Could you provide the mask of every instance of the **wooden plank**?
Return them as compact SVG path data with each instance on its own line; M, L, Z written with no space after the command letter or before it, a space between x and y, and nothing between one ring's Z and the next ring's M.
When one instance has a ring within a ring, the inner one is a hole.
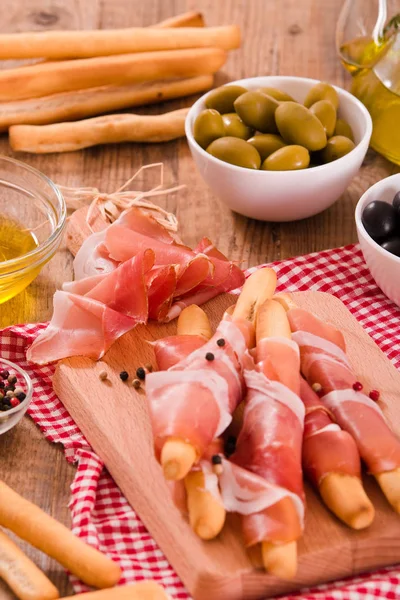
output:
M100 364L80 357L59 362L54 379L55 390L125 495L182 579L195 600L250 600L293 591L303 586L313 585L400 561L400 519L387 503L374 481L366 477L366 487L377 512L375 522L367 531L354 532L331 516L311 489L307 487L307 506L305 534L299 545L299 571L293 582L280 581L255 568L243 547L237 519L231 517L220 537L211 542L201 542L169 498L167 486L153 454L151 432L144 391L138 392L119 379L119 372L126 369L132 376L139 365L154 361L153 351L147 342L174 333L176 325L172 323L166 325L148 324L127 334L115 343ZM349 357L366 389L376 387L382 391L385 413L396 432L400 435L400 414L398 408L399 373L338 299L327 294L312 292L294 294L297 303L340 328L345 335ZM209 302L205 307L214 327L224 311L235 297L224 295ZM99 373L105 367L109 373L109 384L99 381Z

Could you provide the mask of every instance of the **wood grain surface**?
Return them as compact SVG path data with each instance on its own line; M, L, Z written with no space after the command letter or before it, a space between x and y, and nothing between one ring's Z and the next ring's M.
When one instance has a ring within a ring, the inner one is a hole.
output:
M231 54L223 72L218 75L217 84L240 78L268 74L297 75L324 79L345 87L349 87L349 78L344 72L336 55L334 26L343 0L226 0L218 2L214 0L46 0L3 0L0 32L56 29L110 28L151 24L178 13L194 9L203 11L208 25L239 23L243 31L243 47ZM62 155L35 156L11 153L6 136L0 136L0 153L16 157L39 169L59 184L71 186L96 186L109 193L123 184L140 165L163 160L168 180L187 184L187 190L160 203L179 217L183 240L192 245L204 235L211 237L223 252L246 266L354 242L356 237L353 215L354 206L361 193L376 181L399 170L374 153L369 152L360 172L341 199L325 213L305 221L280 225L261 223L233 214L213 197L195 170L184 140L153 146L126 144L99 148ZM30 420L26 417L21 425L0 438L1 465L0 477L55 516L68 524L69 520L67 505L74 469L67 464L60 449L47 443ZM64 245L39 277L26 291L0 308L0 328L15 323L47 320L52 313L52 294L61 284L72 277L71 256ZM56 583L63 595L71 591L63 570L35 551L29 551L31 555ZM188 101L174 101L142 112L158 113L188 105ZM0 598L14 597L0 588Z
M367 530L356 532L343 525L327 510L314 492L307 486L306 526L304 536L299 543L299 567L297 577L292 582L284 582L255 569L243 546L238 518L230 518L221 535L211 542L203 542L195 535L170 498L167 485L153 453L151 430L144 390L137 391L121 381L118 375L121 369L134 373L138 366L148 363L155 365L154 352L147 342L176 333L176 323L164 325L152 323L127 334L115 343L100 363L80 357L60 361L54 379L54 387L60 398L108 469L128 500L178 573L195 600L253 600L352 575L358 572L398 562L400 558L400 518L389 506L372 477L364 478L367 492L376 508L375 522ZM400 386L400 374L339 300L331 295L317 292L293 293L297 304L338 327L344 333L349 358L366 390L376 386L382 393L382 407L396 433L400 434L400 417L398 409L398 390ZM224 312L237 298L224 294L204 305L214 328ZM99 380L99 372L105 368L108 374L108 383ZM125 443L121 453L121 438Z

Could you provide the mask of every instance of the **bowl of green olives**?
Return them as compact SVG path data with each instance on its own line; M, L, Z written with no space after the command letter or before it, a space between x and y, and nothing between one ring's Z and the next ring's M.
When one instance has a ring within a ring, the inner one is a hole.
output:
M365 261L371 273L377 284L386 296L400 307L400 173L380 180L368 189L360 199L356 207L355 216L358 238Z
M372 122L368 111L354 96L342 89L313 79L283 76L266 76L240 80L215 89L202 96L190 109L185 124L186 135L191 152L200 173L213 192L233 211L255 219L281 222L301 219L315 215L332 205L342 194L358 171L367 151L372 130Z

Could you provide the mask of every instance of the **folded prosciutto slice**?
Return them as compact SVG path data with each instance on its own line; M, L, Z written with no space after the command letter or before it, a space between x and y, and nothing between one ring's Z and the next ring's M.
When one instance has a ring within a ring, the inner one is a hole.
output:
M306 409L303 442L303 470L308 479L318 488L325 477L331 473L346 474L360 478L361 474L360 456L355 441L349 433L341 429L333 420L331 414L326 408L318 396L304 379L301 378L300 395Z
M320 398L323 404L330 412L338 424L354 438L360 454L370 473L376 476L385 494L390 501L385 484L379 477L383 474L396 471L400 468L400 442L388 425L378 404L360 391L356 391L353 387L356 382L356 378L346 355L344 338L339 330L321 321L309 312L299 308L292 308L287 312L293 334L293 338L300 347L302 372L310 385L317 383L321 386ZM397 504L400 498L396 499L396 509L400 508Z
M138 324L147 322L148 301L145 274L149 272L154 263L154 253L150 250L146 250L104 277L92 277L89 285L82 289L82 282L77 283L81 293L74 293L74 284L68 287L71 291L56 291L54 298L54 309L51 321L46 330L38 336L27 352L27 359L39 365L75 355L84 355L99 360L115 340ZM132 280L136 282L134 295L127 282Z
M243 425L237 441L236 451L230 458L231 466L224 465L224 472L220 479L223 499L227 509L242 514L242 526L245 543L249 547L259 543L270 545L290 544L299 538L303 529L304 507L304 495L301 462L302 442L305 410L300 395L299 353L297 345L279 332L270 336L271 326L265 327L264 315L274 314L281 309L285 318L284 308L270 300L261 308L257 321L257 344L254 360L247 358L244 375L247 388ZM274 566L268 564L268 557L264 556L264 565L274 573ZM281 575L283 565L279 565L274 574ZM287 576L295 575L289 567Z
M159 459L165 441L171 438L176 438L189 442L195 449L198 460L202 456L211 442L223 432L231 421L232 414L242 397L244 383L241 371L241 362L247 347L246 326L232 319L229 315L225 315L213 337L207 342L167 371L153 372L146 377L146 392L150 409L156 454Z

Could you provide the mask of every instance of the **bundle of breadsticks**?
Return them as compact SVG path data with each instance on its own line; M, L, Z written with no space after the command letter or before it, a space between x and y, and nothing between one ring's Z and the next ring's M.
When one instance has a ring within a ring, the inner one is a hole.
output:
M83 598L90 600L168 600L168 597L160 586L152 582L143 582L139 584L116 587L121 577L120 567L115 562L82 541L63 525L45 513L38 507L22 497L2 482L0 482L0 502L4 506L0 513L0 525L56 560L73 574L88 585L97 588L105 588L98 591L83 595L77 595L73 598ZM54 600L60 597L57 589L45 575L4 532L0 530L0 576L20 600Z
M187 12L147 28L129 28L118 30L58 31L0 34L0 59L43 59L34 64L0 71L0 131L9 131L12 150L39 153L71 151L103 143L168 141L184 136L184 124L187 108L158 115L112 114L96 117L117 110L158 103L203 92L213 86L213 75L226 63L227 51L240 47L240 32L238 26L205 27L202 15L196 12Z
M303 478L312 484L326 506L337 518L354 530L368 528L374 520L375 509L363 486L361 466L365 465L396 512L400 514L400 439L390 428L376 399L377 392L365 395L347 356L345 340L341 331L297 306L289 295L275 295L276 275L272 269L264 268L248 277L236 304L227 311L213 336L206 314L198 306L189 306L182 311L178 320L177 335L159 340L154 346L158 370L146 375L146 393L151 414L155 453L169 482L175 503L188 517L191 527L201 539L214 539L224 527L226 511L240 514L244 544L259 556L266 570L283 579L294 578L297 568L297 543L303 532L305 509Z

